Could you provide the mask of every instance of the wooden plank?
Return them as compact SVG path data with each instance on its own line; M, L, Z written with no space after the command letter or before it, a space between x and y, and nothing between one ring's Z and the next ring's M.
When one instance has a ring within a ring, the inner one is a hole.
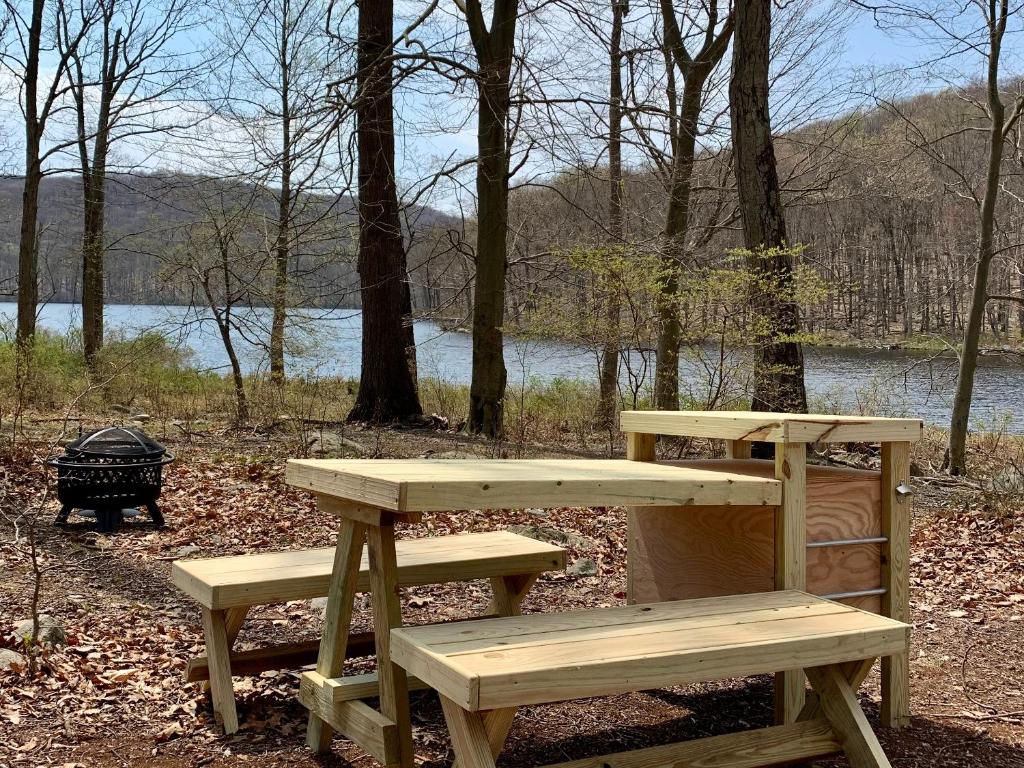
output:
M825 757L841 751L841 747L828 721L823 718L785 726L778 726L696 739L689 741L569 761L547 766L553 768L757 768Z
M202 604L215 608L256 605L319 597L327 594L334 558L334 548L313 549L185 561L173 564L172 579L177 586ZM402 540L397 543L398 579L402 586L455 582L564 569L566 554L560 547L504 531ZM356 591L369 591L369 557L362 553Z
M821 709L837 734L852 768L892 768L868 722L853 691L837 666L830 665L819 668L807 668L807 674L820 697Z
M693 618L741 615L748 612L791 608L824 604L829 610L846 611L851 610L794 590L748 595L742 595L631 606L617 606L599 609L583 609L514 617L481 619L474 622L450 622L404 628L392 634L411 637L417 645L442 648L451 643L462 643L475 640L484 643L540 633L555 633L591 629L611 631L620 627L653 626L678 630L679 626L676 622Z
M495 670L479 677L479 691L475 704L476 709L488 709L608 695L736 677L743 677L794 668L798 665L819 665L854 656L892 653L891 649L906 641L906 629L862 634L859 630L844 631L843 622L838 621L837 631L806 635L797 639L783 638L770 631L760 643L726 646L730 638L722 631L705 651L680 654L667 652L646 657L636 663L618 664L598 661L574 665L569 662L554 675L550 671L516 674Z
M462 768L495 768L495 761L491 751L482 717L479 713L466 711L456 703L441 694L440 699L448 728L451 736L457 764Z
M385 765L399 765L403 768L413 768L414 760L411 731L411 722L406 671L391 659L391 630L402 626L394 531L392 524L367 529L373 619L378 667L379 693L381 714L398 725L399 753L396 761L388 761Z
M332 702L320 687L304 676L300 681L299 700L317 719L324 722L326 728L343 734L369 754L385 765L395 765L399 759L400 746L398 728L396 724L361 701Z
M352 617L356 584L366 532L366 528L361 523L342 518L337 539L333 567L328 592L328 599L318 656L316 671L324 677L333 678L341 674L345 658ZM319 709L311 709L307 729L307 746L317 754L329 751L332 734L331 721L321 716Z
M230 660L230 650L225 623L225 612L203 608L202 617L207 654L210 660L210 686L214 711L221 718L225 733L229 735L237 732L239 726L233 690Z
M807 563L806 538L807 533L806 510L806 445L802 443L782 443L775 446L775 476L782 484L782 502L775 513L774 524L774 555L775 588L785 590L806 590ZM775 704L776 724L788 724L795 721L804 704L806 687L803 673L797 668L779 671L775 679Z
M367 482L392 484L400 511L431 511L572 506L730 504L766 505L779 503L778 485L770 479L699 470L680 470L649 462L632 462L613 459L543 460L408 460L289 460L289 466L301 466L305 485L317 492L368 504L374 496L366 492Z
M882 613L899 621L910 622L909 598L909 541L912 512L911 496L898 494L896 489L900 484L910 484L910 444L906 442L882 443L881 487L882 491L882 530L888 541L882 550L881 582L887 591L882 598ZM881 722L886 727L899 728L909 724L909 648L902 652L882 659L882 691Z
M737 460L750 460L752 451L752 442L745 440L726 440L726 454L727 458Z
M252 676L271 670L287 670L296 669L316 663L319 653L320 640L277 644L244 651L232 651L230 657L233 676ZM371 656L375 654L374 636L372 632L350 634L345 650L346 658ZM186 681L193 682L210 679L207 656L199 656L189 660L186 672Z
M923 421L916 419L869 417L838 415L771 413L740 411L623 411L620 415L620 427L622 431L737 440L775 442L858 442L913 441L920 440L923 435Z
M383 524L400 522L410 524L420 523L423 515L419 512L396 512L382 509L378 507L354 502L345 499L323 494L316 494L318 509L334 516L348 518L369 526L379 526Z
M316 685L327 690L326 697L334 702L338 702L374 698L379 695L379 681L377 673L369 673L354 675L348 675L337 678L324 678L317 673L308 671L303 673L302 678L308 678L311 684ZM407 676L407 682L409 690L425 690L430 688L427 684L415 677Z
M627 460L640 462L653 462L656 458L656 436L648 433L626 432L626 454ZM635 551L627 546L627 603L638 602L634 593L635 576L634 569L638 563L644 561L644 553ZM627 507L627 542L635 541L637 532L647 517L644 507Z

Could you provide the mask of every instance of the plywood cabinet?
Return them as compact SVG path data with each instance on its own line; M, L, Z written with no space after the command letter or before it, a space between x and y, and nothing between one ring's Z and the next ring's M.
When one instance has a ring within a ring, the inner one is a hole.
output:
M630 513L630 600L641 603L770 591L774 587L775 507L726 506L633 508ZM806 523L807 529L806 586L815 595L839 595L852 592L881 591L881 547L878 541L863 543L833 543L882 538L880 472L810 465L807 469ZM768 478L774 477L774 462L747 459L685 462L658 462ZM878 613L882 604L878 593L840 599L847 604Z

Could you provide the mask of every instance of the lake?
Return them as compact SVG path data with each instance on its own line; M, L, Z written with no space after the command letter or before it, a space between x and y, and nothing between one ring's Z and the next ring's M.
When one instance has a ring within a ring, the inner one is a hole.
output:
M814 407L880 415L917 415L934 424L947 425L956 374L956 358L904 351L810 347L805 350L807 390ZM289 372L357 378L360 372L361 314L358 310L305 310L295 310L290 329ZM191 353L191 362L201 369L227 371L227 359L212 319L184 306L111 305L106 308L107 332L136 333L145 330L158 330ZM971 427L1024 434L1024 366L1020 355L992 355L981 358L976 380ZM598 356L594 350L552 341L508 339L505 352L510 388L532 379L548 382L556 378L596 381ZM420 375L434 377L453 383L469 384L471 368L471 340L468 334L444 330L432 321L419 321L414 325ZM681 363L681 388L702 400L722 369L717 350L709 347L686 352ZM40 309L39 326L61 333L80 326L80 308L71 304L47 304ZM623 367L621 382L625 391L650 386L654 360L634 353ZM257 345L238 339L238 351L247 372L261 371L266 365L265 355ZM253 338L265 338L269 320L269 310L255 309L244 312L248 331ZM746 371L738 355L728 357L724 369L738 376ZM0 322L12 322L17 310L13 303L0 303Z

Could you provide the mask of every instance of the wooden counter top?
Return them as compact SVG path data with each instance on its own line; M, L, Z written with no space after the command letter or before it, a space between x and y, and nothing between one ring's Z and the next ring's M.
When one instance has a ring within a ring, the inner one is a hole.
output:
M778 505L781 501L781 484L776 479L721 471L675 467L652 462L572 459L542 460L432 460L426 459L380 460L366 459L340 460L289 459L285 478L289 484L321 494L397 512L412 512L576 506Z
M620 429L625 432L783 443L846 442L908 442L920 440L923 434L923 423L920 419L732 411L623 411L620 416Z

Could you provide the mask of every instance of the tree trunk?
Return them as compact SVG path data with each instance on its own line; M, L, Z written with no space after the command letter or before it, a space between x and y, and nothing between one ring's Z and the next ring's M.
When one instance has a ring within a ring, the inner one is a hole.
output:
M622 84L621 70L622 64L621 40L624 15L628 12L628 0L612 0L612 24L610 45L609 118L608 151L609 155L609 209L608 222L609 234L614 249L620 247L624 239L622 201L622 173L621 156ZM606 325L599 369L599 421L606 427L614 427L618 386L620 316L621 302L617 275L613 269L605 274Z
M787 236L770 125L768 76L771 21L771 0L752 0L737 4L730 97L735 172L745 245L749 253L749 265L756 284L752 302L768 323L768 331L758 344L751 409L755 410L807 412L802 347L791 338L799 329L799 308L792 299L793 263L791 252L786 250Z
M361 284L362 312L362 372L356 401L348 420L384 423L419 415L422 411L406 354L408 332L402 325L408 302L407 276L394 169L394 145L391 48L394 3L390 0L359 5L357 105L359 244L358 267Z
M980 209L979 236L974 282L964 335L956 389L953 402L947 456L948 469L951 475L966 474L966 443L981 332L983 327L987 301L989 272L993 255L996 205L998 200L1004 143L1005 109L999 94L999 60L1005 15L1001 25L993 18L991 32L987 83L990 124L988 148L988 159L985 191Z
M478 153L476 181L478 212L473 318L473 348L468 431L498 438L503 432L503 409L507 375L503 353L503 330L507 249L509 155L507 128L509 109L509 84L518 8L517 0L499 0L495 1L490 32L485 29L479 0L468 0L467 20L478 60Z
M291 181L292 148L291 133L290 74L288 45L289 41L290 4L286 1L282 10L278 56L281 78L281 128L282 132L281 183L278 198L278 217L275 247L274 278L272 293L272 320L269 344L269 364L272 383L279 387L285 383L284 341L287 307L288 274L290 250L290 229L292 204Z
M35 335L38 298L37 226L39 189L42 177L40 150L42 128L38 112L38 87L41 37L45 0L33 0L32 13L27 44L26 66L24 83L25 145L25 171L19 239L16 345L20 386L26 355Z

